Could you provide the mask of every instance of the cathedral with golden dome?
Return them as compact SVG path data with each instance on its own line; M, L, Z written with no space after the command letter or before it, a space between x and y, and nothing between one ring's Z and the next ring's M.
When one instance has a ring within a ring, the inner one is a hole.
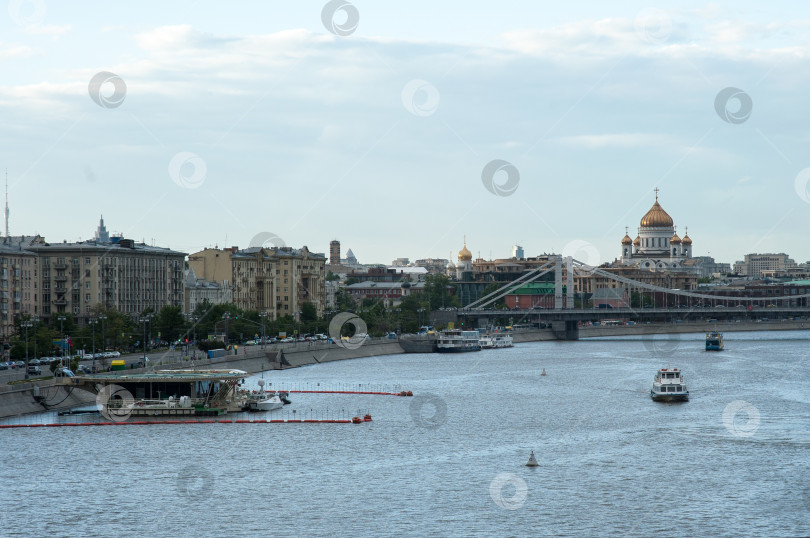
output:
M465 236L463 248L458 253L457 259L458 261L455 267L456 273L456 277L458 280L462 280L464 272L473 272L472 257L472 253L466 248L466 236Z
M669 270L688 271L696 269L692 258L692 241L687 232L682 239L678 236L672 217L663 209L658 200L659 189L655 188L656 199L652 207L641 219L637 236L633 241L627 233L621 241L621 257L617 265L628 266L633 266L643 269L663 271Z

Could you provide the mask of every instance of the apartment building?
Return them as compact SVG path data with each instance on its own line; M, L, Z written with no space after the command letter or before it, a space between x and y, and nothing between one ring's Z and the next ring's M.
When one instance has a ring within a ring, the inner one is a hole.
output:
M321 317L325 309L325 274L326 256L321 253L312 253L305 246L300 249L285 247L268 248L254 247L243 249L233 247L222 249L207 249L189 255L189 266L199 278L208 281L220 282L227 281L231 283L233 291L233 301L239 308L266 312L270 320L286 315L297 317L304 302L312 302Z

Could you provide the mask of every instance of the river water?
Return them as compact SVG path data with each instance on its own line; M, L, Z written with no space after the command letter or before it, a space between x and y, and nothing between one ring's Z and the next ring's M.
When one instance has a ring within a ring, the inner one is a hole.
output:
M411 354L341 361L264 374L274 388L343 388L361 383L370 389L397 384L414 392L414 397L292 394L293 404L263 417L331 418L370 411L374 422L359 424L210 424L75 428L21 428L1 430L0 500L3 535L105 536L230 535L314 536L379 535L593 536L620 535L802 536L810 534L810 393L807 333L799 332L726 333L726 352L703 352L703 335L673 335L652 341L629 337L521 344L513 348L455 355ZM653 375L658 367L682 368L692 398L685 404L656 404L648 397ZM532 449L541 465L533 469L524 466ZM44 415L23 418L30 421L51 421Z

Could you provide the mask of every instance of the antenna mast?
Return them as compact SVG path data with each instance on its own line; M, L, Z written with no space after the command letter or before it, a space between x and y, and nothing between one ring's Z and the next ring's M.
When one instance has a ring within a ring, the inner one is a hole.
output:
M7 168L5 171L5 237L9 239L9 216L8 195L8 183Z

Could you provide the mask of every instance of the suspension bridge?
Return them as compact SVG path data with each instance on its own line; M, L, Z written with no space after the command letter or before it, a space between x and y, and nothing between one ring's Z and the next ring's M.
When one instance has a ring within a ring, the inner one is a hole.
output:
M751 320L767 318L805 318L810 316L809 293L792 293L788 295L761 295L746 294L745 290L728 288L708 291L673 289L624 277L584 263L570 257L554 256L546 263L503 285L498 289L456 311L456 318L469 326L488 327L497 318L509 317L513 323L544 323L551 326L560 339L578 339L580 323L601 320L607 318L632 320L638 323L655 322L670 322L703 319L730 319ZM639 297L642 306L634 307L626 302L619 307L599 308L584 308L575 306L574 277L587 278L598 277L610 287L624 288L626 297ZM552 307L517 308L510 310L494 309L494 304L516 290L553 272L554 276L554 295ZM644 304L645 294L654 304Z

